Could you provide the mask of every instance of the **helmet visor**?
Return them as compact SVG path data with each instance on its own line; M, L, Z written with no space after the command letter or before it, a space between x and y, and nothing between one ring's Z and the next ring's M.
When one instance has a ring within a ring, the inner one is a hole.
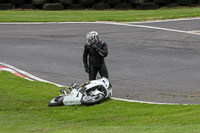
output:
M93 38L88 34L87 33L86 39L86 43L89 45L91 45L93 42Z

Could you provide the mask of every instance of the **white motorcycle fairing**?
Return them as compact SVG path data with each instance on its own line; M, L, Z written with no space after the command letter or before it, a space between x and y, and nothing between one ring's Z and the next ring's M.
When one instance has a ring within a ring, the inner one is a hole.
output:
M62 90L62 94L53 99L49 102L49 105L50 107L55 106L68 105L78 105L83 104L88 105L92 105L100 102L107 98L110 98L112 95L112 89L111 87L108 79L103 77L103 78L100 79L87 82L84 83L80 85L80 86L75 83L70 86L70 91L68 92L64 89L60 89Z
M81 103L81 101L80 101L83 95L83 94L78 91L79 90L73 89L70 94L64 97L63 102L64 105L80 105Z

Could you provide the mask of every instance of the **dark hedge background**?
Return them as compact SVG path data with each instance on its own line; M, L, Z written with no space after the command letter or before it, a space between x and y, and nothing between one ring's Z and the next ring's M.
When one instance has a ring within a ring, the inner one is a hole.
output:
M187 6L191 7L200 6L200 0L0 0L0 10L17 9L34 9L53 10L64 10L68 9L77 10L87 9L102 10L110 9L123 10L128 10L132 9L143 10L157 9L163 7L172 7Z

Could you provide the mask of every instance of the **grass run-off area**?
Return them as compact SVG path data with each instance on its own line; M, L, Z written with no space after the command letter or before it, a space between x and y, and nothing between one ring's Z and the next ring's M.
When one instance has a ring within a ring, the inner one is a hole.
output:
M167 9L149 10L143 11L145 10L129 10L125 11L113 10L100 11L88 10L73 11L69 10L59 11L51 11L35 10L29 11L31 10L22 11L24 10L19 10L0 11L0 22L84 22L106 21L125 22L143 21L152 20L158 20L169 19L182 18L195 17L199 17L200 15L200 7L195 7L197 8L187 8Z
M37 132L60 133L200 133L200 105L160 105L148 104L132 103L114 100L107 100L100 104L92 106L82 106L84 105L73 106L48 107L48 103L51 99L59 94L59 88L51 84L26 80L4 71L0 71L0 133L28 133Z
M59 88L51 84L26 80L4 71L0 71L0 133L29 133L34 132L63 133L200 133L200 105L159 105L134 103L112 100L107 100L100 104L92 106L72 106L52 107L48 107L48 103L51 99L59 94ZM178 9L165 9L142 11L137 10L119 11L110 10L106 11L94 11L90 10L76 11L64 10L66 11L41 11L37 10L29 11L18 11L14 10L4 11L0 11L0 22L84 22L107 21L124 22L153 20L170 19L181 18L196 17L200 17L200 8L180 8Z

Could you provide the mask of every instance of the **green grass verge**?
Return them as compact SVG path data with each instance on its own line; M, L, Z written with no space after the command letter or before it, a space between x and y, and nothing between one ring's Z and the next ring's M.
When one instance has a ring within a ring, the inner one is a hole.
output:
M200 133L200 105L160 105L144 104L123 102L123 101L108 100L100 104L92 106L72 106L52 107L48 107L48 102L54 97L59 94L59 88L50 84L38 82L33 82L26 80L4 71L0 71L0 133L12 133L10 132L18 133L42 132L57 133L128 133L178 133Z
M0 22L80 22L84 21L84 22L105 21L128 22L135 21L137 21L156 20L169 19L181 18L192 17L199 17L200 15L200 9L199 7L197 8L189 8L169 9L148 10L147 11L139 10L118 11L113 10L101 11L86 10L80 11L72 11L68 10L62 11L42 11L38 10L30 11L12 11L14 10L8 11L0 11Z

